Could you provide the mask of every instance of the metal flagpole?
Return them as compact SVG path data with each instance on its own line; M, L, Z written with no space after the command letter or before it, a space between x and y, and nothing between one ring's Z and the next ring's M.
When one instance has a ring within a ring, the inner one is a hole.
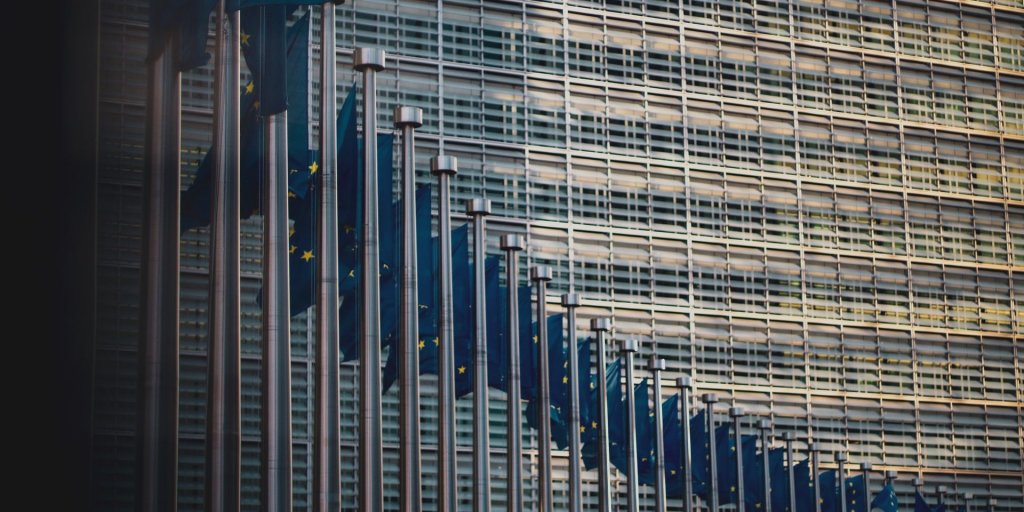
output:
M655 441L656 479L656 512L664 512L666 508L665 456L663 421L663 415L661 405L661 381L660 372L666 370L666 361L652 355L648 364L648 368L651 372L654 385L654 398L655 432L656 437Z
M822 499L821 495L821 491L818 479L818 475L820 470L819 463L819 457L820 447L817 442L811 442L808 449L811 455L812 474L810 479L814 490L814 508L815 512L821 512Z
M551 407L550 390L550 372L548 332L546 317L546 283L551 280L553 274L549 266L535 266L530 269L530 279L536 283L537 300L536 305L539 347L538 351L540 355L536 368L540 404L537 409L538 421L539 491L539 511L544 512L550 512L553 508L551 454L551 440L550 411Z
M786 512L796 512L796 507L795 478L794 471L795 462L793 448L793 443L795 439L795 435L792 431L783 433L783 439L785 444L787 456L788 489L789 491L789 510Z
M708 466L709 500L710 505L709 511L717 511L719 502L718 497L717 465L716 446L714 416L714 404L718 402L718 398L716 394L706 393L701 397L704 403L707 423L707 436L709 444L708 452L710 464Z
M772 508L771 487L771 479L769 459L770 443L770 439L772 427L771 421L767 419L762 419L758 421L758 428L761 435L763 484L764 494L764 508L765 512L773 512Z
M994 498L990 498L987 503L988 503L988 512L994 512L995 508L998 504L998 500Z
M240 40L238 35L240 16L238 11L226 12L226 0L218 2L216 23L214 119L215 155L213 190L211 206L210 294L207 399L205 509L211 512L236 512L240 510L241 439L240 434L240 293L239 84Z
M965 492L963 495L964 502L965 512L972 512L971 501L974 497L973 493Z
M174 512L177 508L179 323L180 161L180 72L176 69L178 41L175 37L167 40L161 53L150 61L147 113L146 157L144 179L144 203L139 372L141 379L138 418L137 486L139 498L137 509L144 512Z
M845 482L845 463L847 460L847 456L845 452L839 452L835 454L835 461L838 466L838 479L840 503L840 508L841 512L847 512L847 506Z
M475 293L474 310L475 314L474 331L474 388L473 411L474 415L473 430L473 511L478 512L487 512L490 508L490 481L488 391L487 315L485 258L486 254L486 217L491 211L491 202L483 197L466 201L466 211L474 220L474 277Z
M897 478L897 471L893 470L887 470L884 475L884 485L888 485L894 482Z
M627 475L628 483L627 503L629 512L638 512L639 508L638 479L637 450L635 402L635 396L633 388L634 376L633 361L634 355L638 350L639 344L638 340L630 339L622 341L621 352L624 357L626 366L627 430Z
M263 303L263 325L264 347L262 361L263 410L261 447L262 451L261 467L263 475L261 503L265 512L289 512L292 508L291 392L290 366L290 338L289 271L288 263L289 233L287 195L287 111L265 117L266 145L264 149L264 193L262 210L264 214Z
M741 421L746 412L740 407L731 407L729 413L733 420L736 457L737 507L737 512L745 512L745 502L744 498L745 494L744 483L742 447Z
M506 282L508 298L507 333L508 366L507 393L507 415L508 419L507 430L507 504L506 509L510 512L522 512L522 437L521 433L522 417L521 406L519 337L518 284L519 267L518 252L525 248L523 237L519 235L508 234L500 237L500 248L506 252Z
M591 320L590 327L596 334L598 377L598 406L599 410L598 431L599 443L598 447L599 477L599 512L611 512L610 450L609 445L608 412L608 392L606 375L607 367L606 342L606 333L611 329L611 321L607 318L595 318Z
M870 500L870 472L872 468L871 463L867 462L863 462L859 465L863 476L864 496L864 500Z
M363 120L365 181L363 189L364 203L362 267L361 281L362 315L360 358L360 404L359 427L359 509L364 512L380 512L383 508L383 469L381 413L381 363L379 261L379 230L378 205L376 73L384 69L386 56L383 49L360 48L355 51L354 68L363 73Z
M693 386L691 378L687 376L677 378L677 385L681 391L681 417L683 457L683 462L685 466L684 479L684 497L683 495L684 512L693 512L694 508L693 501L692 474L692 447L690 441L690 426L689 422L690 406L690 392Z
M316 363L316 410L313 491L315 512L335 512L340 510L340 490L339 323L338 216L337 141L335 120L336 112L335 5L331 1L322 4L321 27L320 156L320 199L317 204L318 230L317 249L320 253L317 258Z
M918 478L913 478L911 481L912 485L917 492L921 492L923 488L924 484L922 479Z
M438 178L439 201L440 303L440 313L439 324L441 352L439 356L438 387L440 413L438 431L438 500L439 510L448 512L455 511L457 507L457 487L455 411L455 388L453 311L450 192L450 178L456 174L458 165L456 157L439 155L431 159L431 170Z
M394 112L394 126L402 131L403 151L403 223L402 288L400 324L402 357L399 371L400 389L400 498L400 512L419 512L421 508L420 486L421 482L421 449L419 399L419 356L418 293L417 264L418 250L416 233L417 229L415 167L415 146L414 129L422 125L422 109L415 107L397 107Z
M561 295L561 303L567 312L568 323L569 389L570 404L568 433L569 437L569 481L570 485L569 500L569 512L582 512L581 462L580 425L579 366L577 343L576 320L576 309L580 304L579 294L571 293ZM589 360L584 362L589 368Z
M938 497L938 501L937 505L942 506L945 501L945 497L948 491L948 487L944 485L936 486L936 493Z

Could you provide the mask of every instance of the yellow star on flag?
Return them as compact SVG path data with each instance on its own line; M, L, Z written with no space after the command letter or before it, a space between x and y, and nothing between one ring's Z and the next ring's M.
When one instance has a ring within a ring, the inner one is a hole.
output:
M254 89L254 82L250 82L246 84L245 89L245 94L249 94L253 93Z
M241 43L239 43L243 46L248 46L251 35L244 32L240 32L240 37Z
M425 348L425 342L422 340L421 339L418 343L418 348L421 349Z
M532 338L533 342L536 343L538 342L538 336L534 335Z
M591 423L592 428L596 429L598 427L598 423L596 421L592 421L592 425Z
M458 369L458 373L460 374L464 374L466 370L466 367L464 366L460 366Z
M348 277L354 277L354 269L352 270L350 270L348 274Z
M297 246L293 245L291 247L290 245L289 253L291 254L296 252L297 248Z
M288 191L288 197L291 198L296 198L297 196L294 192L290 191Z
M289 237L293 236L295 234L296 230L294 226L290 226L289 229Z
M436 345L434 346L439 346L439 338L437 337L435 337L433 341L433 343Z
M568 377L565 377L565 375L562 379L562 383L565 384L568 382Z
M670 473L674 476L675 474L676 476L676 470L672 469Z
M316 173L319 168L319 167L316 161L313 161L311 165L308 167L311 175Z
M580 433L585 433L586 427L581 425L580 428Z
M354 227L350 225L345 225L342 227L343 231L347 234L350 233L354 231Z
M311 251L303 251L301 258L302 259L307 262L314 258L313 252Z

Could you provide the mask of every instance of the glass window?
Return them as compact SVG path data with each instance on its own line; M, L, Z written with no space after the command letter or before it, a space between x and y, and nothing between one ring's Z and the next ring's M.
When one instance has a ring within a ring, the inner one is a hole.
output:
M594 151L604 151L609 139L605 123L607 115L605 102L607 98L605 91L600 88L575 84L571 87L569 103L572 120L572 128L571 132L573 145L575 149ZM549 100L544 103L555 103L555 97L553 93ZM565 135L559 133L551 136L561 138Z
M563 74L565 57L563 50L563 44L561 14L559 10L549 9L525 4L525 36L527 56L526 68L532 72L543 72L557 74ZM573 53L573 46L570 45L570 57Z
M726 183L726 194L727 228L729 237L748 240L763 239L763 202L759 179L745 176L730 176Z
M769 312L773 314L799 316L802 308L802 283L799 253L786 251L768 250L766 256L766 265L768 289L768 302Z
M805 254L806 307L807 305L806 315L823 318L835 318L839 317L840 291L838 257L822 254Z
M765 219L766 229L765 236L769 242L788 244L799 244L799 210L797 202L797 195L796 184L786 181L765 179L764 185Z
M756 69L759 85L757 89L760 100L773 103L789 104L793 101L792 79L793 73L788 45L780 43L765 41L759 41L757 45L756 60ZM759 6L763 4L759 2Z
M691 171L688 195L690 199L691 228L694 234L709 236L725 237L726 222L725 191L722 174L697 171Z
M879 259L875 261L877 308L878 321L887 323L904 324L909 323L910 304L907 269L905 263Z
M654 278L654 292L656 303L661 304L682 306L689 304L689 271L686 242L679 240L652 239L652 259Z
M844 320L868 322L875 320L875 297L873 264L871 259L842 256L840 260L840 280L841 315Z
M651 285L650 246L647 240L643 238L619 235L612 235L612 248L613 300L629 302L649 303L651 299ZM645 335L651 331L646 330Z
M793 175L796 171L796 153L792 114L788 112L765 109L761 109L760 135L762 158L762 168L766 171Z
M486 66L520 70L524 68L525 59L524 50L526 46L524 42L525 31L521 18L520 6L488 2L484 2L481 7L483 62Z
M616 226L636 228L648 228L650 220L650 196L648 192L649 175L641 164L614 162L610 170L611 223Z
M564 84L559 82L545 80L537 78L527 79L526 92L527 127L530 143L547 146L565 147L565 113ZM593 118L596 113L588 112L588 120ZM603 115L603 106L600 112ZM581 118L584 114L578 114Z
M682 52L680 44L679 31L678 26L649 23L645 25L645 42L647 50L647 84L657 87L678 90L682 89Z
M686 88L688 92L716 95L721 79L719 68L718 40L716 34L694 31L686 31L684 44L686 59L685 66Z
M766 280L764 258L764 253L762 249L756 248L732 246L729 253L729 262L730 310L734 311L755 312L766 312Z
M837 242L837 233L834 194L830 187L805 183L803 187L801 207L803 214L803 231L805 244L818 247L835 247Z
M726 310L728 303L728 294L727 248L721 245L698 243L694 243L692 248L693 254L693 259L691 263L693 275L694 305L699 308Z
M941 228L938 205L934 199L923 196L908 196L908 219L911 235L910 246L913 256L925 258L940 258L942 254Z
M606 29L606 75L608 80L616 82L631 84L641 84L644 80L644 45L642 24L637 21L608 17L604 21Z
M728 317L708 316L696 316L694 320L695 329L694 336L697 355L697 366L695 372L694 380L698 382L727 383L731 381L731 352L729 348L730 332Z
M784 387L800 387L805 384L806 376L804 357L804 341L803 328L797 323L771 321L769 328L769 337L772 365L772 371L769 377L773 385Z
M871 209L871 214L873 221L873 243L875 250L891 254L905 254L907 250L903 202L902 198L895 194L876 192L870 197Z
M872 247L872 235L870 211L870 204L864 201L864 192L860 190L847 188L837 188L836 193L837 219L839 247L848 250L871 252Z
M753 100L757 98L757 71L755 67L754 42L751 38L742 38L723 35L720 40L721 46L720 60L722 83L722 94L729 97Z

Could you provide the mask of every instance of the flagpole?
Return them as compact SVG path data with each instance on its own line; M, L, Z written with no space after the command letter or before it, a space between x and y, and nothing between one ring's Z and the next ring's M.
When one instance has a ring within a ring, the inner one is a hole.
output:
M264 180L263 212L264 216L263 303L264 307L262 320L264 341L262 384L263 388L262 455L261 465L263 476L261 502L264 512L290 512L292 507L291 395L290 362L290 328L288 244L289 233L287 195L287 111L265 117Z
M474 329L475 343L474 347L473 452L473 512L487 512L490 508L490 482L488 388L487 316L485 259L486 253L486 217L491 211L491 203L489 199L477 198L466 201L466 211L474 220L474 275L475 295L474 308L475 316Z
M936 493L938 497L938 501L937 505L944 505L945 497L948 491L948 487L944 485L936 486Z
M211 208L210 292L207 398L205 508L210 512L238 512L240 508L241 439L240 434L240 277L239 156L239 75L240 49L238 32L240 25L239 11L226 12L226 0L219 0L217 9L215 58L214 137L215 164Z
M507 502L506 509L510 512L522 512L522 437L521 433L522 417L521 406L519 337L518 284L519 267L518 252L525 248L523 236L510 234L501 236L500 247L506 254L506 281L508 297L507 332L508 357L507 428Z
M795 482L794 467L796 463L794 459L793 444L796 435L791 431L783 432L783 439L785 444L787 455L788 491L789 489L789 510L786 512L796 512L796 503Z
M973 493L965 492L963 495L965 510L965 512L972 512L971 501L974 497Z
M844 452L837 452L835 455L835 461L838 466L839 480L840 508L841 512L847 512L846 490L845 483L845 464L847 460L847 454Z
M649 361L648 368L651 372L654 385L654 405L656 438L655 442L656 478L656 512L665 512L666 508L665 456L663 421L663 415L661 405L661 381L660 372L666 370L666 361L662 359L652 355Z
M598 400L599 416L598 431L599 443L598 447L599 455L599 512L611 512L610 450L609 445L608 412L608 391L606 374L607 368L606 341L606 333L611 329L611 321L607 318L593 318L590 323L590 327L596 334L596 340L599 372L598 379Z
M893 483L897 478L897 471L893 470L887 470L884 474L884 485L888 485Z
M714 404L718 402L717 394L707 393L702 396L702 400L705 405L705 410L707 418L707 433L709 445L708 453L710 463L708 467L708 482L710 486L709 495L710 511L717 511L719 503L718 496L717 467L717 453L715 436L714 413Z
M861 462L860 467L863 476L864 496L864 500L870 500L870 471L872 468L871 462Z
M576 320L576 309L580 304L579 294L569 293L561 295L561 305L566 309L568 317L568 334L569 380L571 384L569 390L570 404L568 433L569 437L569 481L570 485L569 500L569 512L582 512L581 461L580 423L580 411L579 380L580 376L577 343ZM589 360L584 362L589 368Z
M139 499L137 509L142 512L173 512L177 510L179 331L180 156L180 73L176 68L178 48L177 37L166 39L163 50L150 61L147 106L146 160L144 177L144 204L139 365L141 381L138 405L137 487Z
M402 131L403 151L403 226L402 287L400 327L403 355L400 366L400 453L400 512L419 512L421 508L421 450L419 396L419 357L418 292L417 265L418 251L416 234L417 230L415 167L415 140L414 129L422 126L422 110L417 107L397 107L394 112L394 126Z
M317 258L316 365L316 410L313 491L315 512L337 512L340 508L340 485L339 334L339 321L338 226L338 200L336 115L335 4L326 1L322 6L321 21L320 164L320 199L317 203L318 230L317 249L320 253Z
M540 355L536 370L538 374L539 391L538 424L539 488L539 512L551 512L553 507L552 501L551 434L550 418L551 414L549 345L547 324L546 303L546 283L552 279L552 272L549 266L535 266L530 269L530 279L536 283L537 298L536 307L539 345L538 350Z
M639 508L637 452L635 398L633 387L634 377L633 361L634 355L638 350L638 341L634 339L623 340L621 351L626 363L627 429L628 436L627 441L627 470L628 487L627 502L629 512L638 512Z
M741 426L742 419L745 414L744 410L740 407L731 407L729 413L733 420L733 424L736 454L736 471L737 493L737 512L745 512L745 497L743 466L743 456Z
M690 393L693 386L692 379L688 376L684 376L677 379L677 385L681 391L681 416L683 459L685 465L684 482L683 512L693 512L694 508L693 501L692 472L692 448L690 440L690 434L689 413L691 409L690 404Z
M457 157L438 155L431 159L431 170L438 177L439 203L440 301L440 316L439 323L441 354L439 359L438 386L440 405L438 433L438 502L439 510L445 512L453 512L458 508L457 487L455 405L456 398L455 392L452 269L451 240L450 180L457 172Z
M379 230L378 205L376 73L384 69L386 57L384 50L371 48L358 48L354 57L354 68L363 73L363 119L365 179L363 189L364 203L362 267L361 281L362 315L360 357L360 404L359 427L359 509L364 512L380 512L383 508L383 464L381 414L381 361L379 263Z
M994 512L995 508L998 504L998 500L994 498L990 498L987 503L988 503L988 511L990 512Z
M764 508L765 512L773 512L772 508L771 487L771 480L769 460L770 438L772 427L772 422L767 419L761 419L758 423L758 428L761 435L763 475L764 501Z
M820 447L817 442L811 442L808 449L811 455L812 471L811 479L813 490L814 488L814 512L821 512L821 491L818 479L818 475L820 470L819 465L819 457Z

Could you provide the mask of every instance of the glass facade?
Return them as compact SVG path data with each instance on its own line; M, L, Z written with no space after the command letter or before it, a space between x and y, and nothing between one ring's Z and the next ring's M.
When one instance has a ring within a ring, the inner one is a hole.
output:
M614 339L639 338L642 360L654 352L667 359L665 394L679 375L692 375L697 386L797 434L800 453L811 438L823 445L823 468L843 449L854 463L872 462L875 491L885 470L898 470L900 502L912 504L911 478L999 500L998 511L1024 511L1024 61L1024 5L1018 0L974 1L782 0L574 0L555 2L350 0L337 9L339 97L359 75L350 69L354 46L376 46L389 51L389 69L379 75L381 127L390 127L393 106L421 106L426 124L418 132L418 180L432 183L427 160L440 151L460 158L460 174L453 180L454 216L462 220L462 199L485 196L494 202L489 251L497 254L497 235L518 232L529 239L521 279L533 263L553 266L547 308L559 312L558 296L572 289L583 296L577 327L584 334L592 316L614 317ZM103 0L101 6L97 336L94 387L94 500L104 510L132 509L145 75L146 1ZM207 230L193 230L182 239L180 509L202 509L206 360ZM258 218L243 222L243 350L244 504L248 511L258 506L260 224ZM301 314L292 321L295 509L310 508L313 375L310 314ZM183 76L183 186L187 186L211 139L212 68L206 67ZM355 510L356 372L351 364L342 366L343 507ZM436 397L433 376L423 378L424 508L436 509ZM386 501L397 510L397 389L384 396ZM504 396L492 393L493 499L496 511L504 507ZM469 507L471 398L458 404L460 501ZM567 503L567 454L555 451L555 505ZM584 473L585 501L596 507L596 472ZM536 472L527 470L526 505L536 498ZM653 489L641 486L644 510L653 510ZM534 431L525 442L530 463L536 464ZM625 482L619 474L617 500L624 504Z

